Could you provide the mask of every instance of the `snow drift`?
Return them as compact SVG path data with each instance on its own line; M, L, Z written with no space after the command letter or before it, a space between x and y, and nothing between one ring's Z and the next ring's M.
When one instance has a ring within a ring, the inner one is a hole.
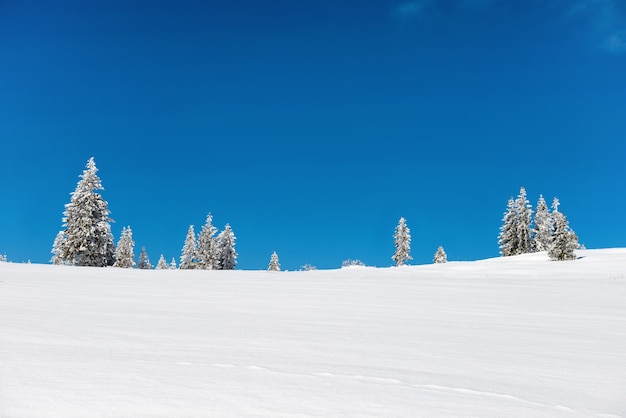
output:
M299 272L140 270L0 263L0 417L35 417L465 417L588 417L626 416L626 249L578 251L579 259L566 262L548 261L545 253L478 261L383 269L352 267L340 270Z

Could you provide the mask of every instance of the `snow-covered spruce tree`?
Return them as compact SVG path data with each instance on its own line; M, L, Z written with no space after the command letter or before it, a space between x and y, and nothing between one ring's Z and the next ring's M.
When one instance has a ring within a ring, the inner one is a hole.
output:
M55 265L60 265L64 264L64 260L61 256L61 248L65 239L64 232L60 231L57 235L53 244L53 247L51 251L53 255L49 262Z
M552 214L551 214L554 225L554 234L548 250L548 254L551 259L559 261L568 260L572 260L576 258L574 251L578 248L579 244L577 235L570 228L565 215L558 211L559 202L557 198L555 198L552 207Z
M401 217L393 235L395 244L395 252L392 258L396 265L397 266L401 266L405 264L405 262L412 259L410 255L410 240L411 242L410 230L406 224L405 218Z
M143 248L142 246L137 267L140 269L152 269L153 267L150 261L146 250L144 246Z
M271 256L270 262L268 268L269 271L280 271L280 265L277 253L274 251Z
M439 246L435 254L433 259L434 263L446 263L447 261L447 255L444 250L442 246Z
M194 225L190 225L188 231L182 251L182 254L180 258L179 269L195 269L197 265L197 252L198 252L194 229Z
M515 202L516 214L517 218L516 229L518 248L518 254L531 253L531 233L532 213L532 209L527 197L526 191L524 187L520 187L520 192Z
M115 251L115 257L116 261L113 265L114 267L127 268L132 268L135 266L134 253L134 246L135 244L132 237L132 231L130 226L122 228L122 232Z
M178 268L177 267L175 257L173 257L171 261L170 266L169 268L174 270Z
M537 205L534 221L533 234L531 246L533 252L547 251L550 245L553 233L554 232L552 219L546 202L542 195L540 195Z
M218 252L219 268L222 270L231 270L235 269L238 255L235 250L235 242L236 238L229 224L228 223L218 237Z
M63 222L66 229L63 232L65 239L60 247L59 256L63 263L72 265L101 267L113 265L115 249L111 232L108 204L97 191L103 189L93 157L88 160L87 165L75 190L72 194L71 201L65 207Z
M519 254L518 249L519 249L517 235L517 219L515 207L515 202L512 197L508 200L507 209L503 218L503 224L500 229L499 240L498 240L501 256L510 256Z
M217 238L215 235L218 229L212 225L212 215L209 213L206 219L206 222L199 233L197 242L198 246L198 268L211 270L215 269L219 269L219 265L217 243Z
M163 255L164 254L161 254L156 266L155 270L169 269L169 267Z

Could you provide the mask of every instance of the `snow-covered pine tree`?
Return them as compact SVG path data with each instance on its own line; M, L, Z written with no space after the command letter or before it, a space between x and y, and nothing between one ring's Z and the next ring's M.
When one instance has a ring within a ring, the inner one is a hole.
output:
M518 248L518 254L523 254L531 252L531 234L532 212L532 208L528 200L525 188L521 186L520 192L515 202L516 214L517 218L516 229Z
M211 270L215 269L219 269L219 263L217 251L217 238L215 235L217 232L217 228L212 225L212 215L209 213L206 219L206 223L202 228L198 236L198 268Z
M64 264L64 260L61 256L61 248L65 239L64 232L60 231L57 235L53 244L53 247L51 252L53 255L50 262L55 265L60 265Z
M182 250L182 254L180 258L179 269L195 269L197 265L197 246L194 229L194 225L190 225L188 231L184 245Z
M156 266L155 270L169 269L169 267L163 255L164 254L161 254Z
M135 266L134 253L134 246L135 244L132 237L132 231L129 225L128 227L123 227L122 232L115 251L115 257L116 261L113 265L114 267L127 268L132 268Z
M274 251L271 256L270 262L268 268L269 271L280 271L280 265L277 253Z
M444 250L442 246L439 246L435 254L433 259L434 263L446 263L447 261L447 255Z
M169 268L174 270L178 268L177 267L175 257L173 257L171 261L170 266Z
M507 208L503 218L503 224L500 229L499 240L498 240L501 256L510 256L519 254L518 249L519 249L517 235L517 219L515 207L515 202L512 197L508 201Z
M395 247L395 252L392 258L396 265L397 266L401 266L405 264L405 262L412 259L410 255L410 245L411 239L410 230L406 224L405 218L401 217L393 235L394 239Z
M109 266L114 263L114 253L115 249L111 232L108 204L97 191L103 189L93 157L88 160L86 168L81 176L76 188L72 195L70 203L66 204L63 219L65 229L63 232L65 239L60 247L59 258L66 264L81 266L93 266L100 267Z
M238 255L235 250L235 242L236 238L231 227L228 223L218 237L218 257L220 269L225 270L231 270L235 269Z
M535 212L534 221L533 234L531 246L533 252L548 251L554 230L551 216L546 202L542 195L540 195L537 205L536 214Z
M577 235L571 229L565 215L558 210L559 202L557 198L555 198L552 205L552 212L551 216L554 224L554 234L548 250L548 254L551 259L559 261L568 260L572 260L576 258L574 251L578 248L579 244Z
M140 269L152 269L153 267L150 261L146 250L144 246L143 248L142 246L137 267Z

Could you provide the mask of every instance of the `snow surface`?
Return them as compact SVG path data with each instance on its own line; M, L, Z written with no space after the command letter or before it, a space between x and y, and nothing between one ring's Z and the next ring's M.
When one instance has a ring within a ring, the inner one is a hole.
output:
M456 417L597 417L626 416L626 249L579 251L580 260L561 262L548 261L545 253L467 262L383 269L352 267L340 270L299 272L140 270L0 263L0 417Z

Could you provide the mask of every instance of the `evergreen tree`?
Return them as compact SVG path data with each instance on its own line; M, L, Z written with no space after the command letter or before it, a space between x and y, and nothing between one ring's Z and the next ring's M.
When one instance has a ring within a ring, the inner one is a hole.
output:
M160 270L164 269L168 269L169 267L163 255L164 254L161 254L155 269Z
M64 232L60 231L57 235L53 244L53 247L51 252L53 255L50 261L55 265L60 265L65 264L64 260L61 256L61 248L65 239Z
M519 254L518 250L519 248L517 236L517 219L515 207L515 202L511 196L508 202L506 211L503 218L503 224L500 229L499 240L500 251L502 256L510 256Z
M564 214L558 211L559 202L557 198L555 198L552 207L552 219L554 223L554 234L548 252L549 257L553 260L561 261L564 260L572 260L576 258L574 251L578 248L578 238L574 231L570 229L568 222Z
M112 265L114 261L114 246L111 231L108 204L97 191L103 189L93 157L90 158L78 184L72 195L71 200L65 207L63 222L66 229L62 232L65 238L60 247L58 257L62 262L70 265L103 267Z
M194 225L190 225L186 238L180 259L179 269L195 269L197 265L197 252L198 252L194 229Z
M217 239L215 235L218 229L212 225L212 215L209 213L207 217L206 222L198 236L198 268L211 270L214 269L219 269L219 265L217 243Z
M527 198L525 187L521 187L519 195L515 202L516 214L517 220L516 225L517 245L518 243L517 254L522 254L531 252L531 233L532 213L532 209Z
M218 257L220 269L225 270L233 270L236 265L238 255L235 250L235 242L236 238L229 224L228 223L218 237Z
M279 271L281 270L277 253L275 250L271 256L270 262L268 268L269 271Z
M395 244L395 252L392 258L396 265L397 266L401 266L405 264L405 262L412 259L410 255L410 240L411 242L410 230L406 224L406 220L402 217L401 217L393 235Z
M170 264L170 269L175 269L173 270L177 269L177 267L175 257L173 257Z
M139 258L138 268L141 269L152 269L153 267L150 261L146 250L145 247L142 247Z
M554 230L551 216L546 202L541 194L537 203L537 207L534 219L534 223L532 243L532 250L535 252L547 251L550 245L550 244Z
M434 263L446 263L447 261L447 255L444 250L442 246L439 246L435 254L433 259Z
M135 266L134 255L134 246L135 244L132 237L132 231L130 226L122 228L122 233L117 245L115 253L115 257L116 261L113 265L114 267L127 268L132 268Z

